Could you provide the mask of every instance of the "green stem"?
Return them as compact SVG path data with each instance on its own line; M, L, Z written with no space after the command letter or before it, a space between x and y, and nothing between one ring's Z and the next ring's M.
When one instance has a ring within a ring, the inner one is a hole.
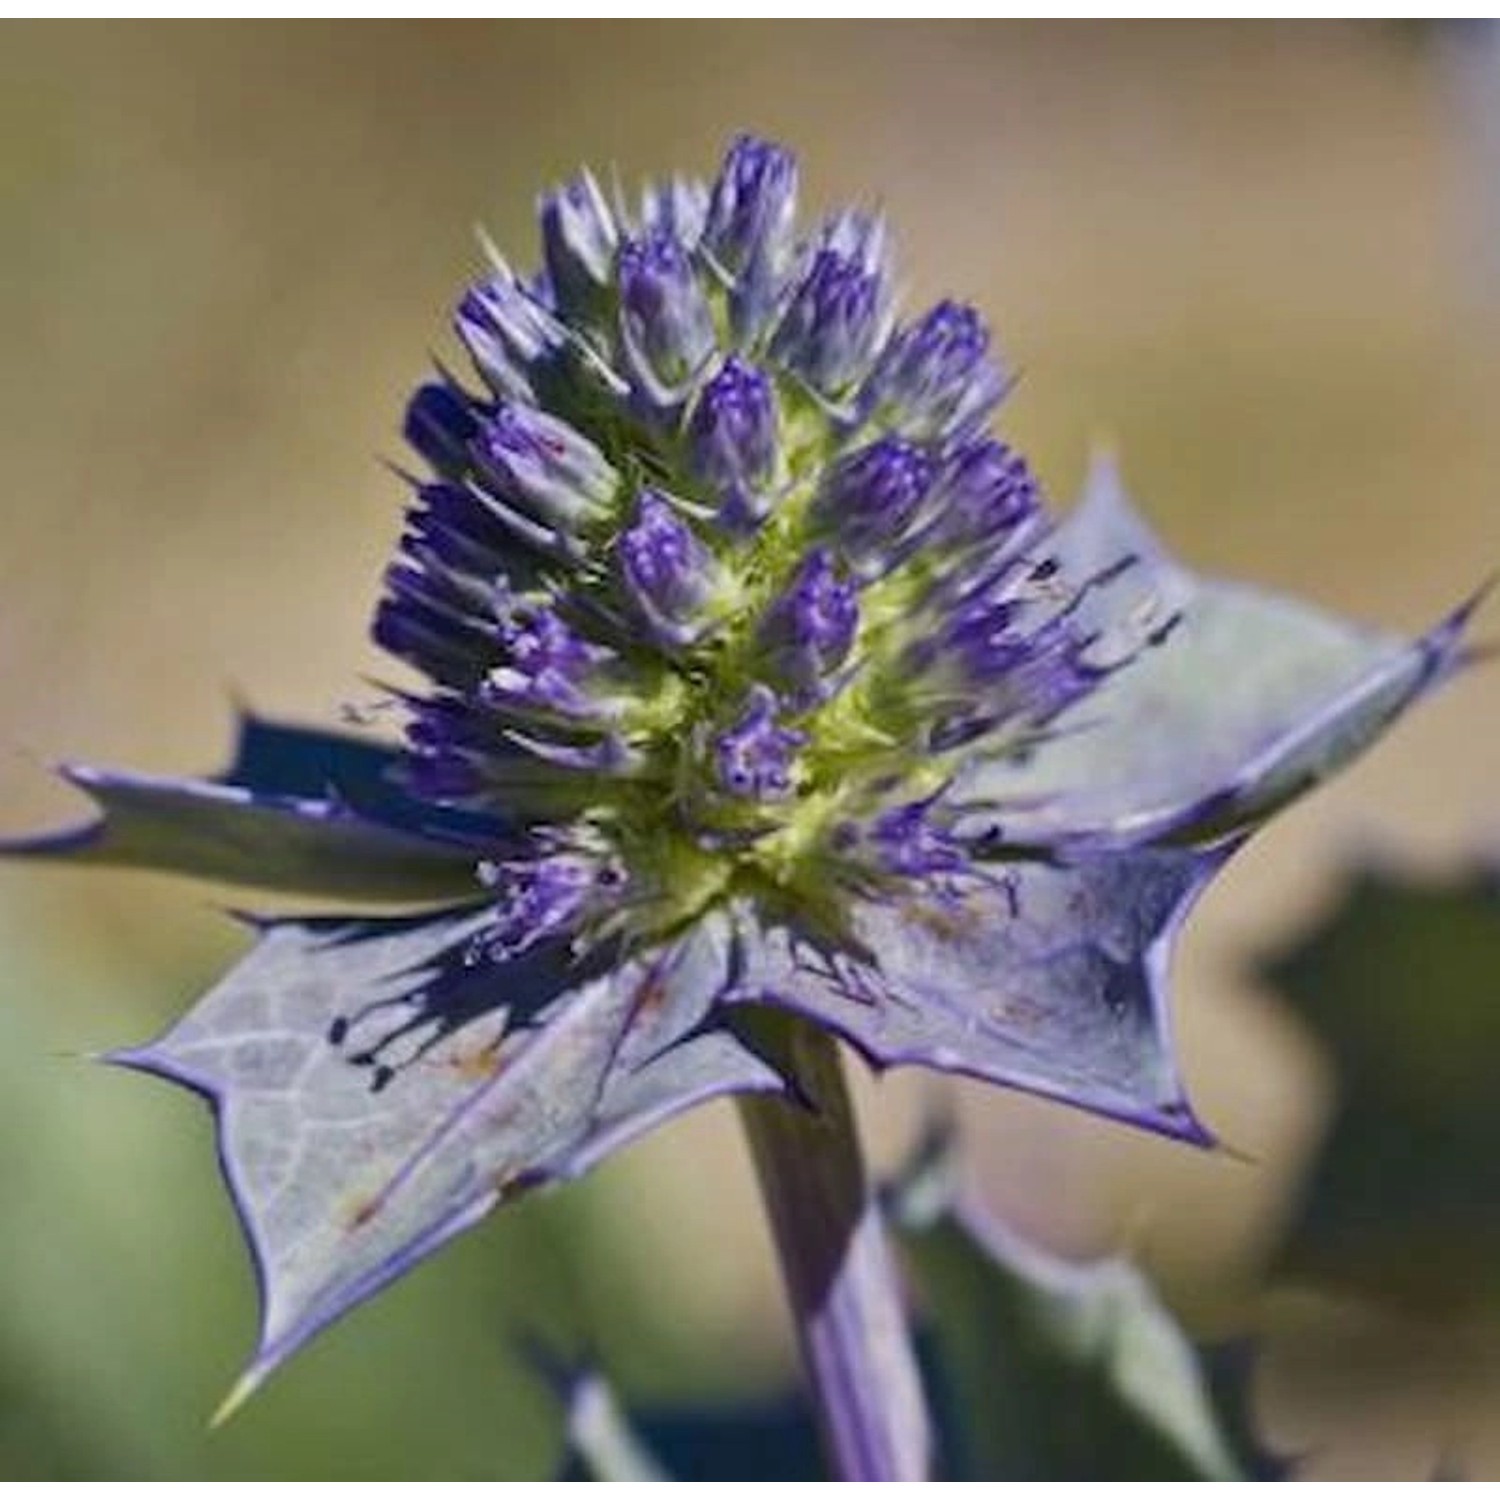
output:
M922 1480L929 1476L932 1446L929 1421L903 1300L878 1202L867 1177L835 1041L802 1019L780 1014L770 1020L771 1042L808 1101L806 1105L772 1096L745 1096L740 1105L780 1261L829 1461L836 1478L847 1480Z

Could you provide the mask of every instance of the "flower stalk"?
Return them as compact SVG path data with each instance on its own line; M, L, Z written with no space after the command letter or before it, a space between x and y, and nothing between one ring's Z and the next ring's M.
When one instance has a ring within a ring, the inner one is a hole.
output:
M806 1101L798 1103L773 1096L742 1096L740 1108L775 1241L831 1473L841 1480L923 1480L930 1476L932 1434L905 1309L879 1203L868 1178L835 1040L801 1017L779 1016L772 1021L783 1059Z

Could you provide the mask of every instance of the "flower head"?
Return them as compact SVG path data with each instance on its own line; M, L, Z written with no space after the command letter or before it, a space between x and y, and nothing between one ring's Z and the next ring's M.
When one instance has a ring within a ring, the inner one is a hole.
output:
M634 212L586 175L542 199L542 269L525 277L499 262L460 297L455 323L475 376L424 384L408 406L405 432L422 465L373 624L375 640L415 674L396 694L400 739L378 743L251 721L233 767L213 782L70 772L106 811L92 828L18 847L408 905L400 916L260 921L253 951L176 1029L119 1060L185 1082L217 1099L229 1177L266 1280L258 1378L317 1329L508 1196L574 1173L669 1114L725 1091L797 1090L743 1024L749 1006L785 1006L847 1038L877 1066L913 1062L990 1079L1200 1142L1172 1057L1164 988L1168 949L1190 903L1248 828L1352 754L1458 660L1463 612L1415 643L1358 630L1289 602L1198 580L1165 556L1104 466L1071 516L1055 519L1022 457L986 430L1008 386L979 313L950 299L909 317L898 314L883 227L849 212L798 235L794 158L748 136L735 142L715 180L648 187Z
M1004 388L979 314L950 301L898 323L884 226L866 215L839 213L798 243L793 228L796 168L785 151L747 138L733 144L702 216L633 217L607 204L587 175L544 199L545 288L506 283L504 316L458 322L483 376L505 343L502 378L467 398L449 383L423 391L408 424L436 482L457 485L509 538L482 574L435 556L423 537L430 501L419 498L381 616L380 639L430 680L416 704L409 741L414 762L469 766L463 806L555 837L560 800L628 868L650 865L654 895L607 925L643 947L752 891L819 908L835 933L842 925L838 895L887 881L894 867L879 836L893 806L922 806L936 831L955 818L939 793L974 757L1014 757L1143 644L1120 629L1101 629L1079 609L1086 580L1061 568L1034 481L1010 449L975 433ZM603 372L593 391L548 394L565 347ZM513 774L518 754L545 764L536 804ZM758 805L726 841L724 799ZM463 299L465 310L496 296L484 282ZM550 330L531 342L503 334L506 326ZM467 602L435 614L434 598ZM455 681L452 660L476 667ZM751 296L763 315L739 316Z

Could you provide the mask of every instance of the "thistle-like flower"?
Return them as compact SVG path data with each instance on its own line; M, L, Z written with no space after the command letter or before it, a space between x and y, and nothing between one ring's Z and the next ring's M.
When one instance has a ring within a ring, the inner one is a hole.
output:
M391 744L249 721L231 770L205 783L72 770L107 815L88 829L20 846L23 851L174 868L203 876L405 905L398 915L257 919L250 954L165 1037L118 1060L195 1087L216 1103L225 1169L262 1276L263 1326L252 1382L327 1323L507 1197L577 1172L662 1119L717 1094L798 1089L751 1021L764 1008L790 1010L847 1040L875 1066L915 1062L1042 1094L1194 1142L1209 1140L1185 1102L1170 1044L1164 982L1171 941L1191 901L1255 822L1345 761L1458 659L1463 611L1416 643L1357 630L1295 604L1195 578L1166 557L1101 464L1081 505L1059 522L1022 457L989 430L1009 383L979 314L951 300L903 317L881 221L851 212L798 232L796 162L779 147L742 137L711 184L673 179L626 203L586 175L542 199L542 270L521 275L497 258L456 311L474 377L442 375L413 396L404 430L423 463L373 625L376 641L415 671Z

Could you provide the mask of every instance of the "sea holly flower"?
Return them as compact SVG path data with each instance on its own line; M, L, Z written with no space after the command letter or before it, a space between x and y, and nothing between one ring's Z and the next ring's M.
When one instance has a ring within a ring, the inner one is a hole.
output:
M903 559L902 540L933 486L934 458L927 450L897 437L886 436L837 458L829 467L809 510L812 523L837 538L841 556L865 572L880 572Z
M759 636L767 656L768 670L780 681L815 698L837 681L836 670L851 652L858 629L858 591L853 581L841 576L830 549L818 546L808 553L779 598L767 609Z
M778 412L773 383L767 373L732 353L699 388L688 427L688 450L691 475L719 499L719 517L729 529L754 530L766 518L773 504L778 452Z
M709 195L700 247L706 264L728 289L727 311L735 333L742 338L762 332L785 289L783 285L794 252L798 171L794 155L779 146L745 135L733 142Z
M543 271L520 276L499 259L457 304L475 383L445 375L414 395L405 429L423 465L374 621L374 637L415 675L394 693L395 731L380 742L249 720L231 768L207 781L69 769L103 812L94 824L12 847L19 854L144 866L401 908L379 914L253 918L251 952L173 1029L116 1060L187 1084L215 1102L226 1174L262 1276L263 1326L247 1389L319 1329L505 1199L577 1173L646 1129L704 1099L742 1094L783 1249L820 1224L844 1236L848 1257L791 1278L811 1367L910 1370L889 1352L900 1320L874 1203L862 1186L825 1037L843 1037L877 1067L913 1062L1041 1094L1192 1142L1210 1139L1188 1106L1172 1048L1165 983L1173 939L1195 897L1260 819L1337 768L1460 661L1464 610L1415 642L1360 629L1298 604L1193 576L1167 556L1128 503L1112 467L1097 465L1081 505L1058 520L1020 456L986 431L1007 386L981 315L953 300L898 318L883 227L848 213L797 236L792 156L748 137L735 143L715 181L648 188L634 212L586 176L542 200ZM824 1399L825 1428L848 1473L913 1473L923 1467L921 1422L879 1423L880 1382L845 1381ZM777 1096L821 1107L811 1147Z

